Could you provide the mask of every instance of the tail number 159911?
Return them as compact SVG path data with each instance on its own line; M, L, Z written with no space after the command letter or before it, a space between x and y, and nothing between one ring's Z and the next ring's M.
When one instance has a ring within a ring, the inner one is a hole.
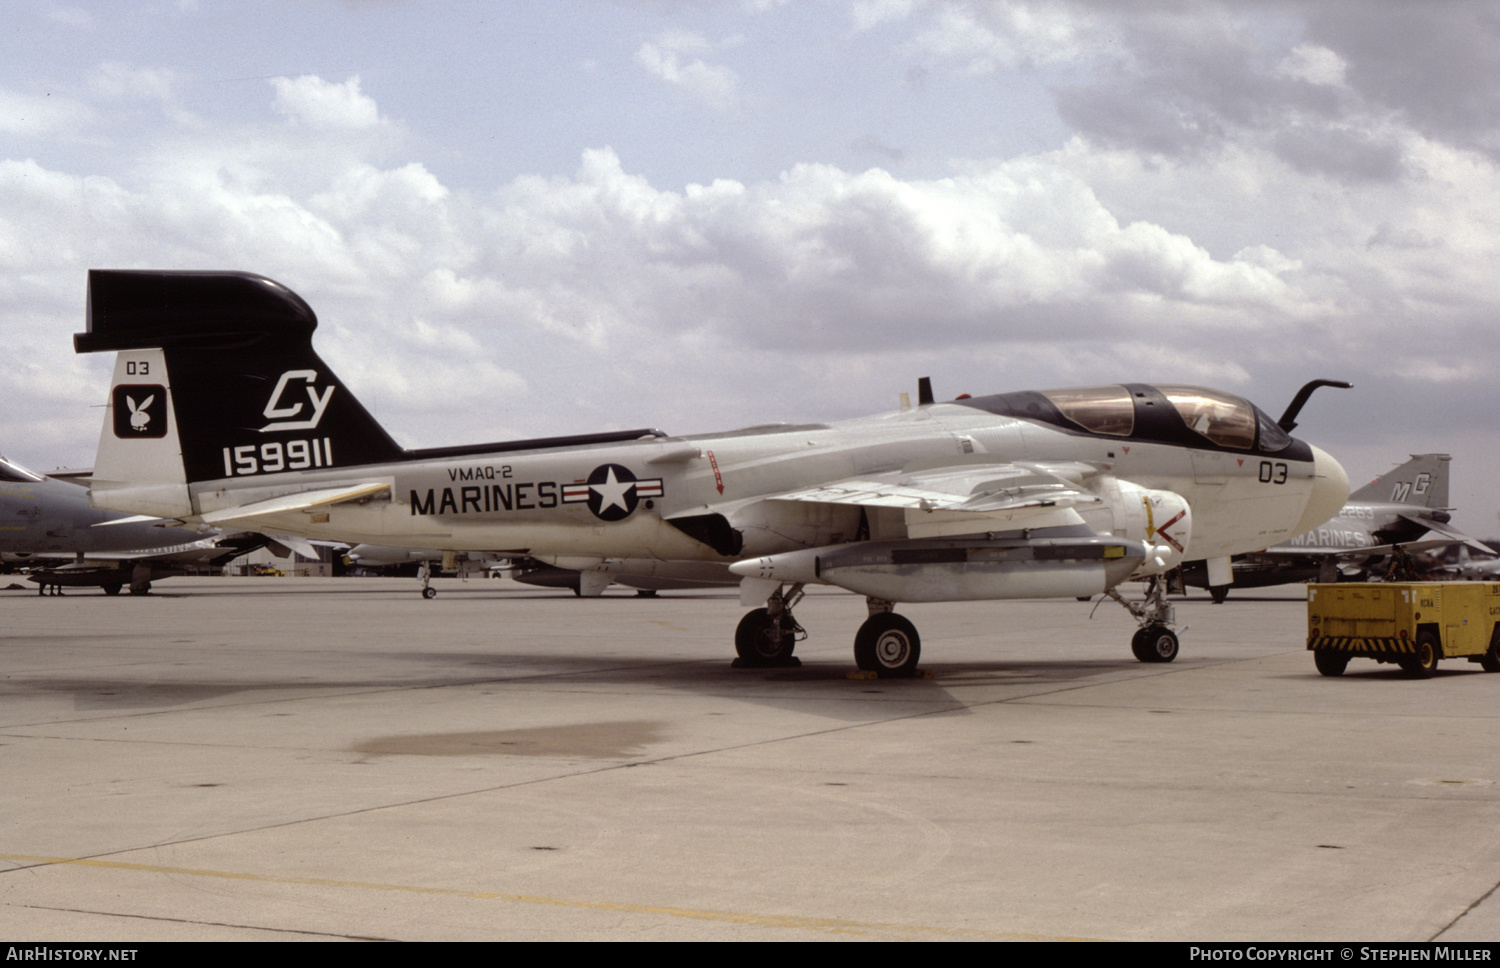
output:
M249 475L332 466L331 441L326 438L283 441L274 441L223 448L224 469L226 477Z

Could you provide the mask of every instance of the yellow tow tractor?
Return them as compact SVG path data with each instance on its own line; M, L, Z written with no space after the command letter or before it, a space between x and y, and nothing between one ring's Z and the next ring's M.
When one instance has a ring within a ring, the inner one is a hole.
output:
M1486 672L1500 672L1500 584L1472 582L1401 582L1397 583L1345 583L1309 585L1307 604L1308 626L1307 648L1313 652L1317 671L1326 676L1341 676L1351 657L1365 657L1381 662L1395 662L1413 678L1431 677L1441 659L1463 657L1480 664Z

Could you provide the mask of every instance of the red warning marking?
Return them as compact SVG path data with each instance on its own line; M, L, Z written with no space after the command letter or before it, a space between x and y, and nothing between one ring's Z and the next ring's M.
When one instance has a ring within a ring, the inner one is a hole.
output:
M1128 454L1130 450L1130 447L1126 446L1122 447L1124 453Z
M1156 530L1158 536L1172 546L1179 553L1183 553L1183 546L1167 533L1167 529L1184 517L1186 511L1179 511L1179 513L1160 526Z
M1237 462L1238 466L1243 466L1244 460L1242 459L1237 459Z
M716 460L711 449L707 454L714 476L718 493L722 495L724 488L722 478Z

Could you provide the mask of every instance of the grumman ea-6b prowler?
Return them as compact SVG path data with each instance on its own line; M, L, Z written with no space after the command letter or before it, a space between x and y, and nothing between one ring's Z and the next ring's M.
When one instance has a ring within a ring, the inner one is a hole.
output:
M726 564L740 577L742 602L759 605L739 623L734 643L744 665L787 663L804 632L792 613L808 583L832 584L866 596L870 613L855 637L856 664L879 675L909 675L921 654L918 632L892 608L896 603L1110 595L1127 608L1139 623L1132 650L1142 661L1171 661L1179 648L1161 576L1186 559L1206 559L1216 584L1230 582L1230 556L1274 545L1334 516L1349 494L1346 474L1330 455L1288 435L1309 387L1277 422L1239 396L1192 386L1133 384L1004 394L934 402L925 387L918 407L832 424L773 425L682 438L651 429L418 450L398 446L312 350L316 316L301 298L277 282L249 273L91 271L86 332L74 337L78 352L116 351L117 358L90 491L95 506L192 523L389 546L548 560ZM1115 589L1128 579L1148 579L1144 601L1128 601Z

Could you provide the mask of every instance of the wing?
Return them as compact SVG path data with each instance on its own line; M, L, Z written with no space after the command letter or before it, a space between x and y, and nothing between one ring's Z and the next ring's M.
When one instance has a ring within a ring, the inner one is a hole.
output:
M1030 510L1045 511L1099 503L1102 498L1081 486L1084 479L1100 472L1097 467L1077 463L1013 462L949 466L847 479L771 496L770 500L810 502L894 508L918 511L945 511L989 514Z
M391 488L391 483L386 481L362 483L353 485L305 491L248 504L205 513L200 517L204 523L216 525L232 522L251 528L250 520L259 517L309 509L316 507L332 505L372 496Z

